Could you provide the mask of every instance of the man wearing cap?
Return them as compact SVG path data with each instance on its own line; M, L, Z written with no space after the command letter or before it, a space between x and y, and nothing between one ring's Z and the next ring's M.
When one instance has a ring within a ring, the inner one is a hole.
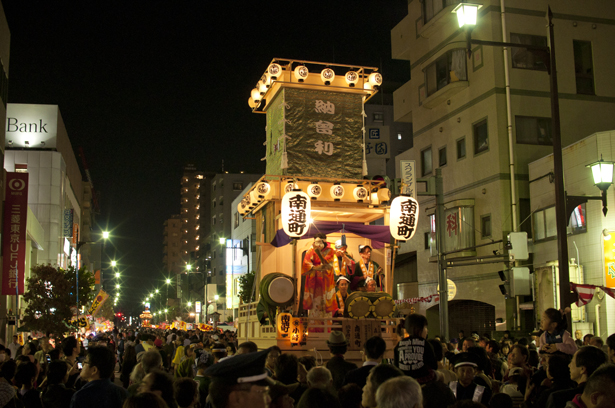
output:
M455 367L455 371L458 377L458 381L449 382L449 387L455 396L457 401L466 400L470 400L488 406L492 393L489 388L479 385L474 380L476 367L478 367L476 356L471 353L464 352L457 355L454 361Z
M337 284L338 290L335 296L335 300L337 308L338 308L333 317L343 317L345 309L345 302L349 294L348 289L350 281L347 277L343 275L339 275L337 278Z
M345 361L344 356L347 350L348 343L344 334L340 331L332 331L327 342L332 358L326 363L326 367L331 372L333 379L334 389L339 390L342 386L347 373L358 368L354 363L352 363Z
M316 233L312 247L307 251L302 264L302 276L305 276L305 285L303 297L303 306L304 310L309 310L311 317L330 317L337 309L335 302L335 278L333 268L333 260L335 253L330 243L326 242L326 235Z
M357 263L351 285L350 286L351 290L355 291L360 287L364 286L366 279L370 278L376 281L377 286L380 286L381 282L382 268L375 262L371 260L372 248L368 245L359 245L359 251L361 258Z
M333 259L333 266L336 276L344 275L343 276L353 275L355 267L355 262L352 258L347 252L347 246L341 240L337 240L335 244L335 255Z
M270 348L259 352L238 355L220 362L211 366L205 371L205 375L211 378L209 397L214 408L267 408L271 400L268 394L269 390L265 368L265 364Z

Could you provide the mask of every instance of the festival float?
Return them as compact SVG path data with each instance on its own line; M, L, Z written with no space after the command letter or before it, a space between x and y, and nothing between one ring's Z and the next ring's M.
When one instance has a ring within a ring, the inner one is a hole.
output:
M141 320L141 326L144 327L150 327L150 322L152 318L152 315L149 309L149 305L146 305L145 310L139 316Z
M380 335L387 342L390 356L397 339L396 328L399 321L395 316L395 304L391 296L394 268L394 250L396 239L407 240L414 234L418 213L418 203L411 197L399 196L391 203L391 192L385 180L368 180L365 156L365 120L364 105L379 89L383 79L377 68L275 58L250 94L249 104L253 112L266 114L266 173L243 198L238 207L239 215L256 219L257 249L253 303L239 305L238 338L255 340L260 347L278 346L284 351L298 354L329 353L326 342L332 330L342 330L349 343L347 359L361 360L360 350L369 336ZM343 285L355 289L344 300L335 290L340 278Z

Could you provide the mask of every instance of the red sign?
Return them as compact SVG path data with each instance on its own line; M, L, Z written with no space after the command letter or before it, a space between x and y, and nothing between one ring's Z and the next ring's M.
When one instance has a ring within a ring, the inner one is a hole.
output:
M12 295L24 293L25 275L26 240L27 211L28 193L28 173L21 173L7 172L6 183L3 236L3 266L2 295Z
M72 246L76 246L79 241L78 240L79 230L79 226L77 223L73 223Z

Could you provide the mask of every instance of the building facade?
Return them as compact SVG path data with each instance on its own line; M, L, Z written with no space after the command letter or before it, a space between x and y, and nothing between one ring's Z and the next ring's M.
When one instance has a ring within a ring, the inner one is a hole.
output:
M441 169L444 188L446 227L443 244L446 255L448 277L456 287L456 294L449 304L450 319L449 332L456 333L458 329L485 331L521 328L527 329L534 325L532 311L524 312L516 305L531 302L531 297L507 300L497 287L502 283L497 273L508 269L503 241L510 231L525 231L532 237L530 206L528 163L552 153L549 80L544 56L533 54L522 48L509 48L507 70L502 47L473 46L470 60L466 50L465 31L459 28L452 10L459 1L439 0L409 0L408 14L391 32L393 58L411 61L411 80L394 92L394 120L413 123L413 147L396 157L397 177L401 176L399 160L414 160L417 177L433 177L437 168ZM615 126L615 117L609 113L615 105L615 80L609 72L613 57L609 43L615 34L615 13L605 0L582 3L553 4L555 39L559 87L562 145L568 145L591 133L611 129ZM505 41L533 45L547 45L545 22L548 1L505 1L506 13L502 13L500 0L483 1L471 38L489 41ZM420 196L421 216L417 233L412 241L402 244L399 252L406 265L405 283L414 289L405 297L426 296L436 293L438 275L434 255L435 224L433 215L435 200L431 197ZM433 328L437 328L438 301L416 304L416 311L426 314ZM510 104L506 95L507 76L510 84ZM507 27L503 34L503 19Z

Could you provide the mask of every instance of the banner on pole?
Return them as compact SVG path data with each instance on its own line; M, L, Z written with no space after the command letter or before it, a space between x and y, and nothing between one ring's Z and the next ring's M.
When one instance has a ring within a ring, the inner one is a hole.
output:
M3 237L3 266L2 295L15 295L24 293L25 278L26 236L28 203L28 173L6 172L6 178Z
M87 313L88 314L93 316L99 311L103 304L108 298L109 296L102 288L95 298L92 304Z

